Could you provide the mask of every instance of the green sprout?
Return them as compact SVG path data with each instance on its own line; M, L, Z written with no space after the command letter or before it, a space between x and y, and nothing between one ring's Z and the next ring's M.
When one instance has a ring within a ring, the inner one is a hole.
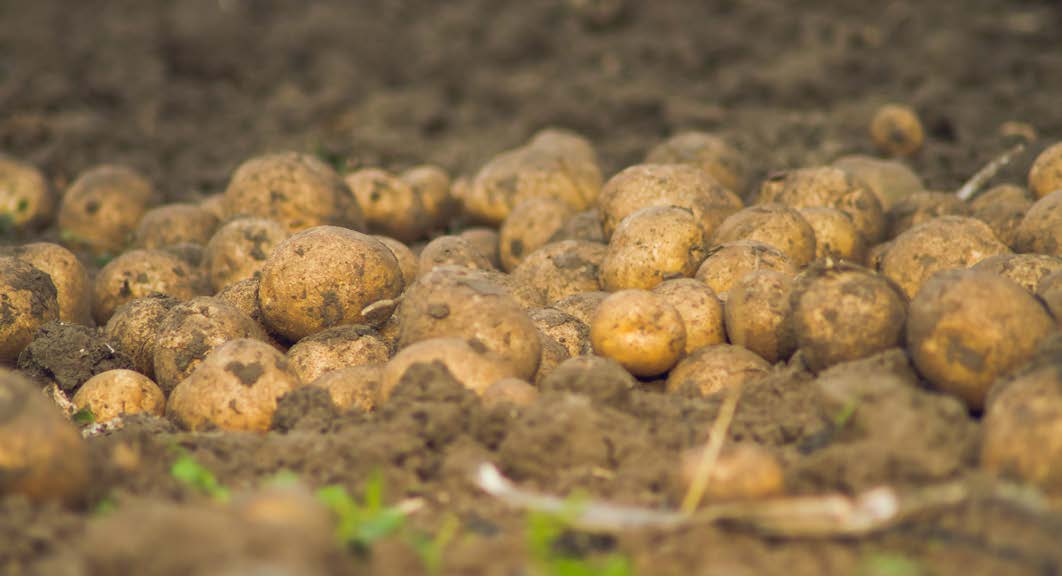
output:
M532 512L528 516L526 531L526 544L531 557L535 574L543 576L632 576L633 570L628 559L622 555L613 553L601 558L583 558L571 556L558 550L557 541L572 528L572 520L578 511L578 506L574 501L568 510L560 513Z
M380 471L374 471L364 486L361 501L350 495L344 487L336 485L324 487L317 491L317 499L330 509L337 517L336 536L343 544L363 553L368 552L374 543L398 532L404 525L405 515L399 508L384 506L384 480Z
M460 522L456 516L452 514L446 515L434 536L419 534L410 538L410 543L420 558L429 574L439 574L441 570L444 552L457 535L460 529Z
M833 420L834 430L842 430L851 420L858 408L860 403L859 399L851 399L834 415Z
M172 465L170 471L171 476L181 483L196 491L206 495L218 501L227 502L230 496L230 491L219 483L213 473L188 454L182 452Z
M72 414L71 418L74 423L80 426L87 426L95 423L96 419L94 414L89 406L85 406Z

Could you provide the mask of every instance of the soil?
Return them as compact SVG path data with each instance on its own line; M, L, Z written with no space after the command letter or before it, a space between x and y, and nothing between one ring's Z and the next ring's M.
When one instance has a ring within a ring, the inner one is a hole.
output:
M309 3L275 0L0 2L0 151L40 165L60 190L87 167L106 162L127 163L148 175L169 200L192 200L221 191L238 162L260 152L293 149L310 152L344 168L374 164L396 169L431 161L460 176L551 124L575 129L594 141L607 175L639 161L652 146L679 129L719 132L740 147L754 168L753 183L771 171L831 161L844 153L874 153L865 127L877 105L905 101L922 113L928 143L910 162L932 190L952 190L1011 143L1000 130L1005 122L1029 122L1042 136L1031 152L1062 138L1062 8L1051 0L859 3L831 0L612 1L384 0ZM140 416L87 442L95 467L85 507L30 504L17 496L0 499L0 572L7 574L425 574L415 549L399 537L338 554L313 529L284 531L214 502L175 480L169 468L181 454L190 454L238 497L288 469L312 489L337 483L357 495L375 470L384 475L388 502L420 498L424 507L409 518L415 529L432 535L452 516L462 532L445 550L443 574L526 574L525 515L488 498L471 483L470 472L486 459L523 487L655 507L677 506L682 496L676 475L679 452L702 443L723 399L665 395L660 382L635 382L605 368L548 377L531 407L485 407L438 366L416 366L377 412L337 412L320 390L302 389L283 399L269 434L183 433L166 420ZM745 388L728 438L766 446L784 465L787 494L852 493L884 484L906 490L945 479L990 486L975 466L981 421L953 400L926 390L900 352L893 351L813 376L797 360ZM1062 572L1062 518L984 497L918 515L891 529L861 538L780 538L728 524L607 535L568 534L557 543L569 553L592 556L621 552L641 574L1048 574ZM1001 173L997 180L1022 184L1033 155L1029 152ZM70 374L96 368L67 362ZM66 343L43 352L57 357Z

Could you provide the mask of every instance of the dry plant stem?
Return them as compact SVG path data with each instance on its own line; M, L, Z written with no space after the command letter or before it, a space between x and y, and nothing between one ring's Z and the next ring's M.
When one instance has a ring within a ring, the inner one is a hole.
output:
M1011 162L1018 155L1024 151L1026 147L1026 143L1018 143L991 161L978 171L958 190L956 194L959 199L965 201L969 201L983 190L987 182L993 178L1000 170Z
M694 477L681 505L681 510L684 514L691 515L701 503L709 481L711 472L717 461L722 449L742 391L742 386L738 384L729 388L716 419L713 425L696 469Z

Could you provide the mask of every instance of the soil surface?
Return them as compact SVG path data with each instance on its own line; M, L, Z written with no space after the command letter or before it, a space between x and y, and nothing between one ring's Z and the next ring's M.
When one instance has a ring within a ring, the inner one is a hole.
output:
M877 105L905 101L919 110L928 131L925 149L910 161L931 189L952 190L1011 143L1000 128L1007 122L1029 122L1046 142L1062 140L1062 7L1052 0L857 3L840 0L502 1L498 0L314 2L240 0L29 2L0 0L0 151L40 165L59 190L95 163L125 163L145 172L170 200L190 200L221 191L239 162L262 151L302 149L343 167L372 164L398 169L429 161L463 175L547 125L572 128L594 141L607 175L641 160L648 149L677 130L717 131L745 151L758 178L774 170L827 162L843 154L873 152L865 127ZM336 411L321 391L302 389L283 399L269 434L181 433L168 421L141 416L88 442L95 466L88 502L74 509L0 498L0 574L425 574L420 557L404 538L385 539L370 549L339 553L308 518L306 530L281 530L235 502L223 508L174 479L170 465L183 454L191 455L239 497L286 469L312 489L337 483L357 495L375 470L384 475L388 503L418 498L423 507L409 517L415 529L430 535L456 517L461 533L445 548L443 574L527 574L526 515L490 499L469 481L476 464L490 460L522 487L653 507L677 507L679 452L703 443L723 399L665 395L659 383L632 383L604 370L543 383L539 400L528 408L485 407L438 366L418 366L407 375L391 400L372 413ZM854 493L885 484L902 491L950 479L967 483L976 496L962 504L925 511L886 531L859 538L781 538L726 524L608 535L572 533L557 541L571 554L593 557L616 552L629 558L639 574L1049 574L1062 572L1062 519L989 496L976 464L981 422L954 400L925 390L901 353L888 353L815 376L796 362L745 388L728 438L763 445L782 461L788 494ZM106 342L68 331L56 337L55 350L33 350L35 369L54 378L127 361L104 354ZM84 338L93 366L63 363L66 348ZM1026 153L998 178L1021 184L1033 156Z

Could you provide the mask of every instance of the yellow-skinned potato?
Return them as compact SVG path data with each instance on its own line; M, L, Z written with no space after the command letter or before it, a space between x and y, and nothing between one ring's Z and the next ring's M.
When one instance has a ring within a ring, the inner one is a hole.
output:
M373 237L385 245L394 255L398 261L404 282L407 286L416 280L419 263L419 259L406 244L396 239L386 236L374 235Z
M682 163L699 167L725 187L739 196L743 195L748 184L748 163L745 157L736 149L719 136L703 132L689 131L676 134L650 150L645 159L646 163L655 164Z
M714 394L732 386L740 385L770 375L771 365L760 356L741 346L726 344L701 347L682 360L671 370L666 383L666 388L669 393L679 393L706 396Z
M346 325L327 329L304 338L295 344L288 350L287 355L292 367L303 382L313 382L328 372L347 367L370 364L383 364L390 358L390 352L386 343L379 338L375 330L363 325Z
M39 327L51 321L58 319L60 310L55 285L46 273L21 260L10 257L0 257L0 365L5 364L13 365L24 348L29 345Z
M832 207L848 214L859 233L870 243L881 241L885 234L885 214L879 200L867 184L854 175L839 168L827 166L819 166L799 169L775 174L766 181L760 191L759 204L780 203L795 209L815 207Z
M270 219L250 217L242 217L230 221L219 228L205 244L203 268L215 293L232 284L257 275L264 266L275 247L290 236L290 232L280 223Z
M7 156L0 153L0 222L5 227L20 233L35 230L50 223L55 215L56 197L44 176L36 167Z
M64 322L73 323L90 326L94 323L91 315L92 293L90 281L86 270L77 257L67 249L59 245L46 242L38 242L27 244L0 248L0 255L15 257L48 274L56 288L59 307L59 319Z
M925 131L917 114L910 106L902 104L886 104L878 109L871 120L869 128L871 139L877 148L882 152L891 156L911 156L921 149L925 136Z
M540 361L533 380L536 383L542 382L558 365L571 358L571 356L566 347L550 336L539 330L539 338L541 351L540 356Z
M551 303L576 294L602 290L599 278L601 265L605 258L608 249L606 245L594 242L575 240L566 240L557 242L552 242L532 252L512 271L512 277L520 284L534 287L542 294L545 302Z
M493 383L504 378L517 376L518 370L513 364L491 352L486 346L475 340L470 341L460 338L430 338L412 344L400 350L384 367L383 378L380 390L380 397L384 402L389 398L408 368L414 364L439 362L443 364L458 382L474 392L481 395Z
M711 242L713 246L741 240L759 241L775 247L787 256L794 266L803 267L814 259L816 247L814 231L808 222L794 209L784 205L771 203L752 206L736 212L723 221L716 230Z
M741 240L722 244L711 249L695 274L695 278L703 282L711 288L721 300L726 301L729 290L745 275L757 270L773 270L792 276L798 272L797 268L785 254L776 247L758 241Z
M614 293L604 300L595 312L590 324L592 342L595 353L618 362L633 375L641 377L657 376L666 372L677 363L685 348L686 337L683 319L677 310L662 297L643 290L624 290Z
M965 203L954 194L949 192L919 191L908 196L894 204L888 215L889 224L887 238L893 239L915 226L936 218L947 215L956 216L968 216L971 212L970 206Z
M827 207L813 207L800 209L800 214L811 226L815 233L816 247L815 260L829 257L857 262L863 262L866 254L866 240L856 227L849 215L839 209Z
M559 310L547 307L534 309L529 311L529 316L539 330L566 348L570 357L589 354L593 352L590 336L589 326L575 317Z
M465 239L459 236L446 235L437 237L424 246L419 255L418 263L417 276L423 276L437 267L444 266L458 266L480 270L490 270L494 268L482 251Z
M421 165L410 169L402 173L399 177L409 185L417 196L424 211L428 217L429 225L434 228L445 228L456 208L456 200L451 193L451 180L446 171L439 167L431 165Z
M582 322L589 326L593 316L597 308L610 294L603 291L592 291L590 292L583 292L571 295L551 303L551 307L555 308L573 316Z
M99 271L94 282L93 316L98 324L105 324L117 308L128 301L155 293L162 293L184 301L202 293L202 280L194 269L181 259L167 252L159 250L134 250L124 253L111 261Z
M653 288L652 292L663 298L677 310L682 318L686 334L686 342L683 353L687 355L704 346L725 343L727 338L725 325L723 304L717 297L712 289L702 282L689 278L679 278L665 281Z
M120 416L145 413L160 417L164 415L166 400L165 395L155 382L137 371L118 369L103 372L92 377L83 384L73 396L72 401L78 410L89 408L96 422L105 422Z
M920 177L903 163L895 160L887 160L861 155L850 155L836 159L832 165L849 173L863 181L876 195L884 211L888 212L894 204L913 193L924 190L924 185Z
M481 396L484 406L491 407L504 405L521 406L533 405L539 395L536 387L526 381L512 377L501 379L488 386Z
M161 323L171 309L181 302L175 298L157 293L140 298L133 299L117 308L104 327L104 333L110 341L114 342L116 348L132 361L137 371L150 378L154 378L154 356Z
M776 271L762 270L748 273L734 285L729 292L725 307L725 327L731 343L750 349L772 364L787 359L796 349L796 340L791 323L792 313L791 296L793 281L792 276Z
M755 444L730 444L721 451L710 471L704 495L706 502L758 500L781 495L784 491L784 473L781 465L775 457L765 449ZM696 472L704 453L704 447L696 447L682 452L680 474L683 488L688 489L696 477Z
M197 203L199 207L213 215L219 223L225 223L230 217L225 207L224 198L224 193L215 193L206 196Z
M689 210L672 206L651 206L637 211L626 217L614 231L600 269L600 281L604 290L613 292L626 289L650 289L667 279L693 276L704 259L707 251L706 239L702 228Z
M408 242L413 241L427 233L430 226L430 218L422 203L421 198L408 182L384 170L376 168L364 168L351 173L345 177L345 181L353 193L363 213L367 225L371 231L393 237L401 241Z
M546 197L528 199L515 206L499 230L499 252L502 269L511 273L525 257L547 243L551 237L574 212L566 203L556 199Z
M93 255L118 254L129 244L136 227L144 213L158 201L158 196L151 183L138 173L126 167L111 165L103 165L82 173L65 192L60 203L58 222L63 243L89 250Z
M1038 285L1035 293L1045 304L1052 315L1055 319L1060 329L1062 329L1062 272L1055 272L1044 277Z
M219 224L217 217L209 211L195 204L167 204L147 210L141 218L134 233L133 245L140 248L153 249L184 243L191 243L205 245L210 239Z
M1062 141L1047 148L1037 156L1030 170L1028 177L1028 186L1037 199L1042 198L1062 188Z
M1058 190L1042 197L1029 208L1015 232L1014 246L1016 251L1020 252L1045 254L1057 256L1062 256L1062 190Z
M265 326L265 321L258 298L258 292L260 281L257 277L253 277L231 284L216 294L215 298L232 306L239 310L256 322L267 332L271 335L271 342L279 349L283 348L282 344L273 338L274 334Z
M1062 270L1062 257L1037 254L1004 254L990 257L983 260L972 267L974 269L988 271L1007 278L1019 284L1031 293L1036 293L1038 285L1045 277Z
M501 265L500 260L500 249L499 234L497 230L487 227L471 227L462 231L458 236L467 242L481 254L485 257L491 267L500 269Z
M512 275L494 270L477 271L486 279L496 285L518 302L524 310L536 308L547 304L543 295L536 285L522 283Z
M366 412L374 410L376 406L383 377L383 364L367 364L342 368L324 373L309 384L327 390L334 404L341 409L349 409L353 408Z

